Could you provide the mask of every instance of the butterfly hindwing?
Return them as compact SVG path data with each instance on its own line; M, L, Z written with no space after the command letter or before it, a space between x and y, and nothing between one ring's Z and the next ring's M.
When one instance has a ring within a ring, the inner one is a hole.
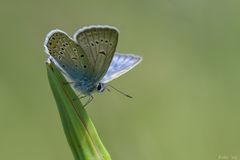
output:
M86 27L82 29L81 29L75 33L74 38L79 44L84 51L84 52L88 53L87 56L89 60L89 62L93 69L93 74L95 77L96 82L100 80L105 74L112 60L114 53L115 53L118 39L118 31L116 28L108 26L89 26L91 27Z
M124 54L116 53L113 58L111 64L108 69L107 72L101 80L100 82L103 83L107 83L117 78L127 72L133 68L138 64L141 62L142 58L139 56L128 54Z
M57 30L53 30L48 34L44 45L46 49L46 51L53 59L65 74L68 74L72 79L76 81L81 81L82 77L84 76L93 74L93 69L91 64L90 64L86 54L82 48L65 33L63 31Z

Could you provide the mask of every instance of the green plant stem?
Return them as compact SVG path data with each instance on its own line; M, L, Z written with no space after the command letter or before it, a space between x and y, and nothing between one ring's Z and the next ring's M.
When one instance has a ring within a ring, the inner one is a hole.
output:
M110 156L106 149L102 143L92 122L77 96L71 87L67 82L65 78L61 73L54 63L50 62L47 62L47 70L49 82L54 96L57 104L65 134L74 156L76 160L111 160Z

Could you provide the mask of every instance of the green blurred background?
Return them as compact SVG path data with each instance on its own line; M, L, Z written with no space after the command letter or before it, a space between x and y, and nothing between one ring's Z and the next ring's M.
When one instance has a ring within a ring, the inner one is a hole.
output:
M118 51L138 54L144 57L144 61L132 71L111 83L111 84L135 97L131 100L115 92L95 95L95 99L87 108L104 144L110 153L113 160L185 160L240 160L240 62L240 48L239 44L240 30L240 0L167 0L129 1L125 0L113 1L107 0L95 1L71 0L67 1L33 0L14 1L8 0L1 0L0 4L1 34L0 44L1 48L0 61L0 160L69 160L73 158L62 128L56 105L47 80L43 42L47 33L52 29L59 28L71 35L80 27L92 24L108 24L118 27L121 33L119 38Z

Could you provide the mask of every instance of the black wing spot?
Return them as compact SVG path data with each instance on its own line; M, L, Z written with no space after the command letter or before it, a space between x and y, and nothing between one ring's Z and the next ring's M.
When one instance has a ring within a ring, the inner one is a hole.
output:
M55 37L52 37L53 40L55 40Z
M81 57L84 57L84 55L81 55Z
M97 41L94 42L97 44L99 44L99 42Z
M87 68L87 66L85 65L82 67Z
M52 44L52 42L49 42L50 47Z
M110 43L110 46L112 46L112 43Z
M105 43L108 43L108 40L105 40Z
M95 43L91 42L91 45L94 46L94 44Z
M59 53L63 55L64 53L60 51Z
M103 39L99 40L102 42L103 42Z
M61 50L64 50L64 48L61 48Z
M106 56L106 55L105 51L100 51L99 54L102 54Z
M63 68L65 68L65 65L62 65Z

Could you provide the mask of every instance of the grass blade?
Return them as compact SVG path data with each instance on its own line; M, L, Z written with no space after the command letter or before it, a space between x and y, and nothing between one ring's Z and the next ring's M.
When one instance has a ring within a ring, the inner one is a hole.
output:
M47 62L47 70L49 82L57 104L65 134L74 156L76 160L111 160L110 156L102 143L92 122L77 96L73 90L70 85L65 85L66 80L54 63L50 62Z

